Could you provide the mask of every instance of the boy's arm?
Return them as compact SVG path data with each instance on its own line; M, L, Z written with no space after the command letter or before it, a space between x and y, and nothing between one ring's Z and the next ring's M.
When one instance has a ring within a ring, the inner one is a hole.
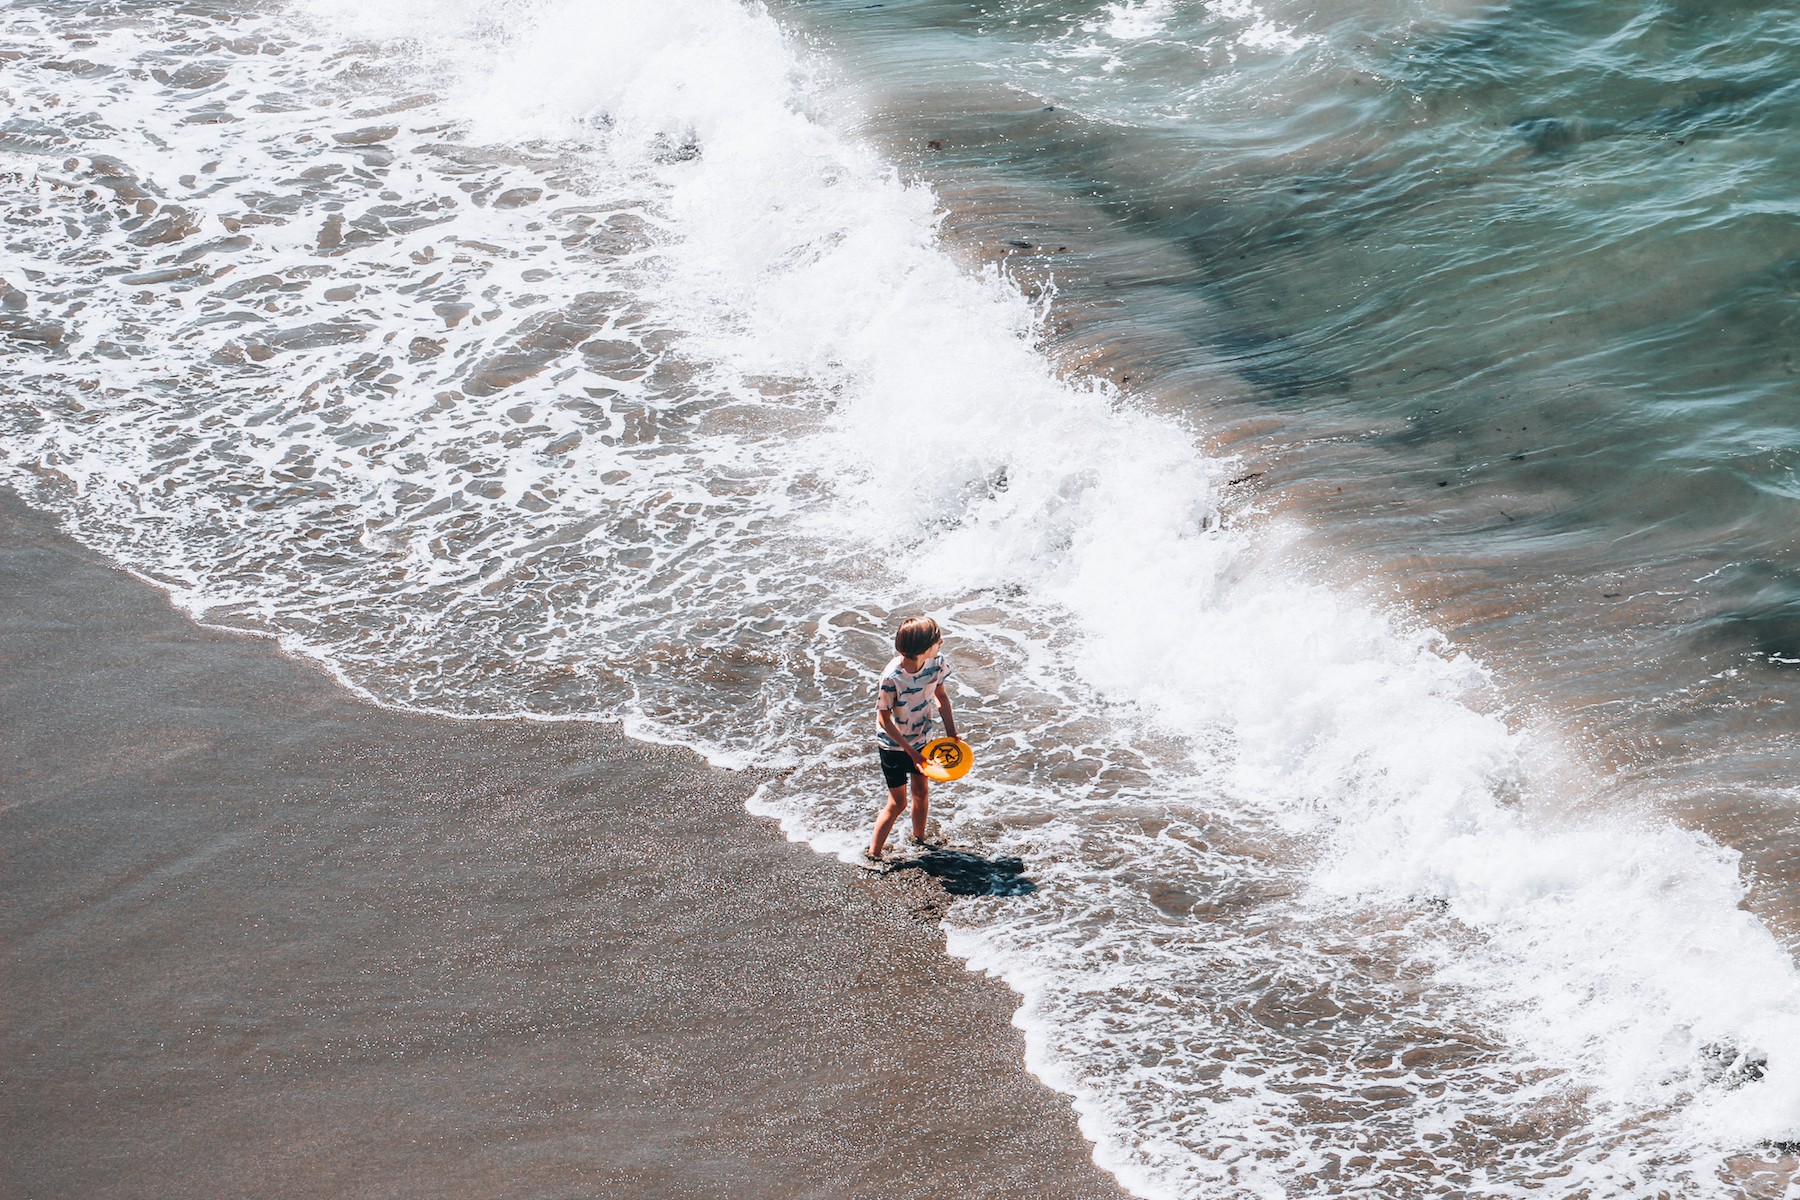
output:
M903 735L893 717L892 709L878 708L878 723L893 741L898 746L906 752L916 764L923 765L924 759L920 753Z
M956 726L952 703L947 691L941 683L936 688L935 695L942 715L947 736L953 739L957 739Z

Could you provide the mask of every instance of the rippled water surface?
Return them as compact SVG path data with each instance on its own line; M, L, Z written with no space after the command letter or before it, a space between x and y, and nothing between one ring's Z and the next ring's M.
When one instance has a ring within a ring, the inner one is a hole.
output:
M1080 5L979 5L791 6L800 19L886 89L869 124L921 173L951 190L1007 188L1010 202L951 226L1061 286L1065 319L1139 352L1110 372L1155 403L1206 413L1201 430L1250 456L1271 502L1328 516L1334 538L1354 540L1419 603L1522 668L1515 673L1617 738L1653 723L1595 711L1591 685L1669 712L1657 735L1725 737L1753 706L1789 735L1797 615L1796 289L1794 15L1786 6L1368 4L1344 6L1147 3ZM1691 664L1684 686L1729 669L1735 696L1700 705L1668 695L1671 656ZM1194 385L1223 361L1249 391ZM1554 669L1579 653L1581 672Z
M874 815L867 690L897 615L928 607L947 625L979 772L939 798L943 834L980 855L1022 859L1032 885L963 898L950 912L951 949L1018 988L1035 1071L1073 1097L1101 1161L1141 1195L1784 1195L1800 1137L1800 872L1795 869L1796 554L1794 16L1772 6L1115 4L455 3L130 6L14 2L3 6L7 368L0 451L8 481L207 621L270 633L381 702L469 716L607 719L777 773L753 806L823 851L851 857Z

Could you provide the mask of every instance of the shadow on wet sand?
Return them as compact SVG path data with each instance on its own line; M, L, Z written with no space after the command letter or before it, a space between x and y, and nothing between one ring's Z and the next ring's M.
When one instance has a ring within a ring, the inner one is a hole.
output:
M1022 896L1034 893L1038 886L1024 874L1024 861L1016 857L987 858L971 851L942 847L933 847L916 857L893 863L883 871L884 876L909 871L919 871L938 881L944 891L953 896Z

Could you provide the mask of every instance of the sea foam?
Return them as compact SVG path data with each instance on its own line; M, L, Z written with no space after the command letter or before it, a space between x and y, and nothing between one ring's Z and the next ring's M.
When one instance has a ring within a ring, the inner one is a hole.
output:
M63 312L63 342L24 364L36 396L9 402L3 445L9 473L83 537L162 582L196 614L274 634L383 702L470 716L613 719L728 761L781 769L752 802L794 837L848 860L873 817L868 683L896 614L928 607L950 627L963 721L982 753L977 778L938 794L944 831L975 860L1022 859L1025 885L974 889L949 915L951 950L1016 987L1033 1070L1073 1097L1099 1160L1142 1196L1475 1192L1714 1190L1728 1155L1800 1132L1800 984L1789 956L1746 912L1734 856L1653 816L1593 810L1582 763L1506 704L1506 686L1427 627L1323 581L1298 530L1221 498L1225 467L1196 448L1203 433L1058 367L1033 303L999 270L962 264L938 244L934 195L904 180L848 130L854 90L757 7L728 3L349 6L321 1L259 31L279 56L212 46L227 66L211 102L129 74L167 43L123 26L85 52L113 74L64 80L113 132L7 185L32 205L32 303ZM183 126L197 105L218 102L241 123L203 142ZM192 229L154 242L137 218L175 209ZM138 166L121 186L95 191L101 159ZM149 300L97 316L105 289ZM51 33L13 28L47 56Z

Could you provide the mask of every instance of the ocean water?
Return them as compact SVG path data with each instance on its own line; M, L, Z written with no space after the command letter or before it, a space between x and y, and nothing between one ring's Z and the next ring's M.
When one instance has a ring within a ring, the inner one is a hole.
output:
M0 476L206 622L268 634L380 703L474 718L605 719L772 775L752 806L819 851L851 860L875 814L869 687L898 616L928 609L946 625L977 774L938 795L943 834L980 855L1022 859L1032 885L961 898L948 915L950 950L1016 988L1033 1071L1072 1098L1099 1161L1141 1196L1782 1196L1800 1191L1800 831L1794 819L1800 621L1796 106L1800 19L1779 5L1114 3L578 3L568 0L130 4L15 0L4 5Z

